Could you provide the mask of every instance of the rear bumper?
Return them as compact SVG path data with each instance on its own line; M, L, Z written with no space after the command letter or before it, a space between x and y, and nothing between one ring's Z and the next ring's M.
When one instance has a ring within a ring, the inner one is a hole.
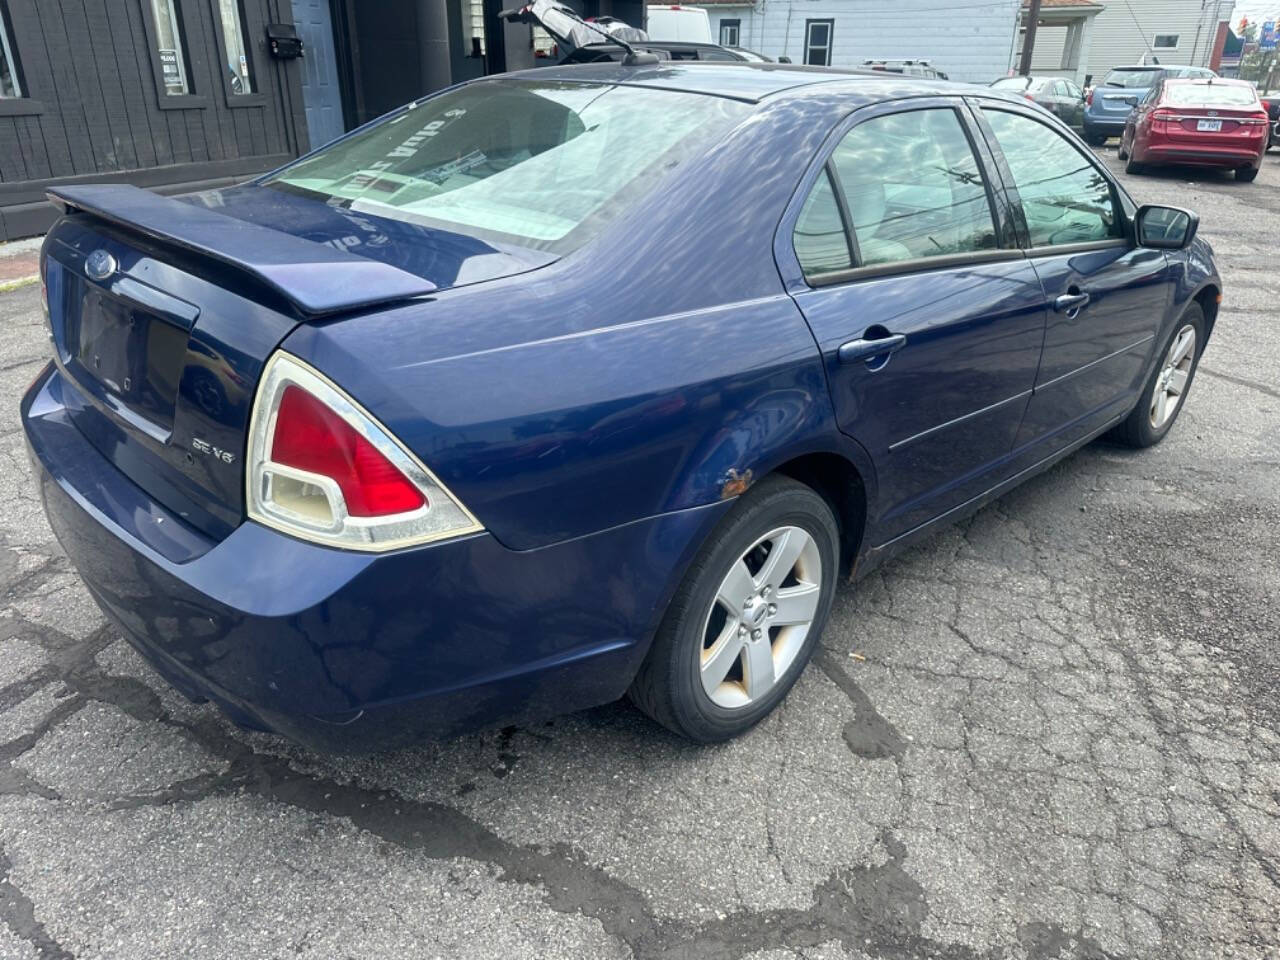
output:
M1086 113L1083 120L1083 128L1086 134L1093 134L1111 136L1122 136L1126 125L1127 115L1117 117L1093 116Z
M1141 162L1155 164L1163 163L1208 166L1221 166L1233 168L1259 166L1262 155L1262 144L1251 144L1246 148L1228 148L1222 147L1206 148L1202 146L1181 145L1165 141L1151 144L1136 158Z
M307 544L246 521L220 542L209 541L152 500L86 441L67 417L61 391L71 388L52 367L35 382L22 402L22 420L44 507L55 534L105 613L169 681L191 697L211 699L241 725L271 730L319 750L364 751L576 710L619 698L629 685L672 590L701 541L730 504L719 503L656 517L532 551L511 551L486 533L383 555L360 554Z

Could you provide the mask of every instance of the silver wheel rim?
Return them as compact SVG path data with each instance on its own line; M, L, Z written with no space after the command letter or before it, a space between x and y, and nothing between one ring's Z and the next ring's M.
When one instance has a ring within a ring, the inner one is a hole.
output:
M808 532L794 525L776 528L755 541L732 565L724 577L704 619L698 669L704 691L716 706L731 709L746 707L767 695L787 674L803 647L818 610L822 580L821 558L816 542Z
M1158 430L1167 424L1176 413L1186 389L1195 356L1196 335L1195 328L1188 324L1181 329L1174 338L1156 380L1149 407L1149 418L1152 428Z

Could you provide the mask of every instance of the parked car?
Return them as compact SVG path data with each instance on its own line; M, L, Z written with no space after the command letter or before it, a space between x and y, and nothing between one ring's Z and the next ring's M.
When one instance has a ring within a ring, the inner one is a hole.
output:
M1172 163L1233 168L1236 179L1247 182L1255 180L1266 148L1270 125L1268 113L1259 100L1255 88L1246 81L1223 79L1196 80L1161 77L1133 110L1124 129L1118 153L1130 174L1140 173L1148 166Z
M1092 146L1102 146L1109 137L1122 135L1128 114L1159 76L1163 68L1158 65L1137 65L1115 68L1108 72L1102 82L1092 87L1086 94L1083 122L1084 139Z
M883 71L932 79L949 79L945 73L933 67L928 59L922 58L910 58L906 59L868 59L863 61L863 67L875 71Z
M742 62L748 60L747 56L712 43L663 41L652 41L645 32L613 17L581 19L573 10L557 0L536 0L531 4L502 12L500 16L507 21L525 23L542 28L555 44L547 51L549 59L564 65L629 60L641 55L649 62L672 60L694 60Z
M1137 204L1061 122L1023 100L979 87L781 66L601 63L490 76L422 98L254 181L174 199L126 185L56 186L49 193L64 211L42 245L41 272L54 358L27 389L19 412L51 528L109 620L180 690L215 702L235 720L322 749L362 750L587 707L625 695L663 724L699 742L744 732L781 702L816 648L843 573L864 571L1109 431L1137 448L1158 443L1174 425L1213 327L1221 281L1191 212ZM192 365L213 377L236 375L253 402L206 405L187 388Z
M707 10L703 8L679 5L651 5L646 8L647 22L645 28L650 40L676 42L714 44L714 40Z
M774 62L773 58L764 55L752 50L738 46L729 46L724 48L740 55L746 62L762 62L769 63ZM789 63L791 62L789 58L780 58L778 62Z
M1260 95L1260 101L1263 107L1267 112L1269 121L1268 134L1266 149L1269 150L1280 143L1280 93L1265 93Z
M1048 76L1017 76L1000 78L989 86L1003 92L1019 95L1038 104L1057 116L1070 126L1080 128L1083 122L1084 102L1084 92L1072 81L1064 78Z

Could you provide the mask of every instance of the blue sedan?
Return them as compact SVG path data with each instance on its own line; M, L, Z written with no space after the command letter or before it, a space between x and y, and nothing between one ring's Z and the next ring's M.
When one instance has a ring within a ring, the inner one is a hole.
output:
M989 90L891 74L859 75L770 65L645 63L638 59L485 78L413 103L249 184L169 199L126 186L61 187L50 194L65 213L46 238L41 263L54 358L23 397L22 419L49 522L103 611L171 684L249 727L276 731L317 749L362 750L589 707L627 695L657 721L700 743L748 730L784 699L819 643L841 575L859 574L1107 432L1135 448L1159 443L1175 423L1216 318L1222 284L1191 212L1136 204L1067 127L1031 104Z

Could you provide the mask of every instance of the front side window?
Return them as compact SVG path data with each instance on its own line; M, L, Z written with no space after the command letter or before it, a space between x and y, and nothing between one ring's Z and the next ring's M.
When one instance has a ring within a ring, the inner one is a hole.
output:
M389 119L296 162L264 182L270 187L317 196L331 205L444 230L559 253L574 249L641 196L719 139L752 111L751 106L724 98L657 89L595 83L501 79L469 85L422 102Z
M1168 50L1177 48L1179 43L1179 34L1156 34L1153 40L1153 49L1163 49Z
M834 151L832 160L850 219L859 267L995 249L997 245L994 223L984 177L957 114L949 107L899 112L875 117L855 126Z
M255 88L252 62L245 41L246 34L244 12L241 0L218 0L227 73L232 94L238 95L255 93Z
M805 64L827 66L831 65L831 52L834 20L806 20L806 35Z
M1097 167L1058 132L1031 118L1005 111L984 108L984 112L1005 157L1026 218L1032 248L1101 241L1121 237L1121 228L1109 182Z
M720 44L723 46L738 46L740 35L740 19L724 19L720 21Z
M164 91L168 95L185 95L190 93L191 89L180 14L179 0L150 0L156 31L156 52L159 60Z
M18 98L24 96L23 92L9 26L7 4L0 0L0 98Z

